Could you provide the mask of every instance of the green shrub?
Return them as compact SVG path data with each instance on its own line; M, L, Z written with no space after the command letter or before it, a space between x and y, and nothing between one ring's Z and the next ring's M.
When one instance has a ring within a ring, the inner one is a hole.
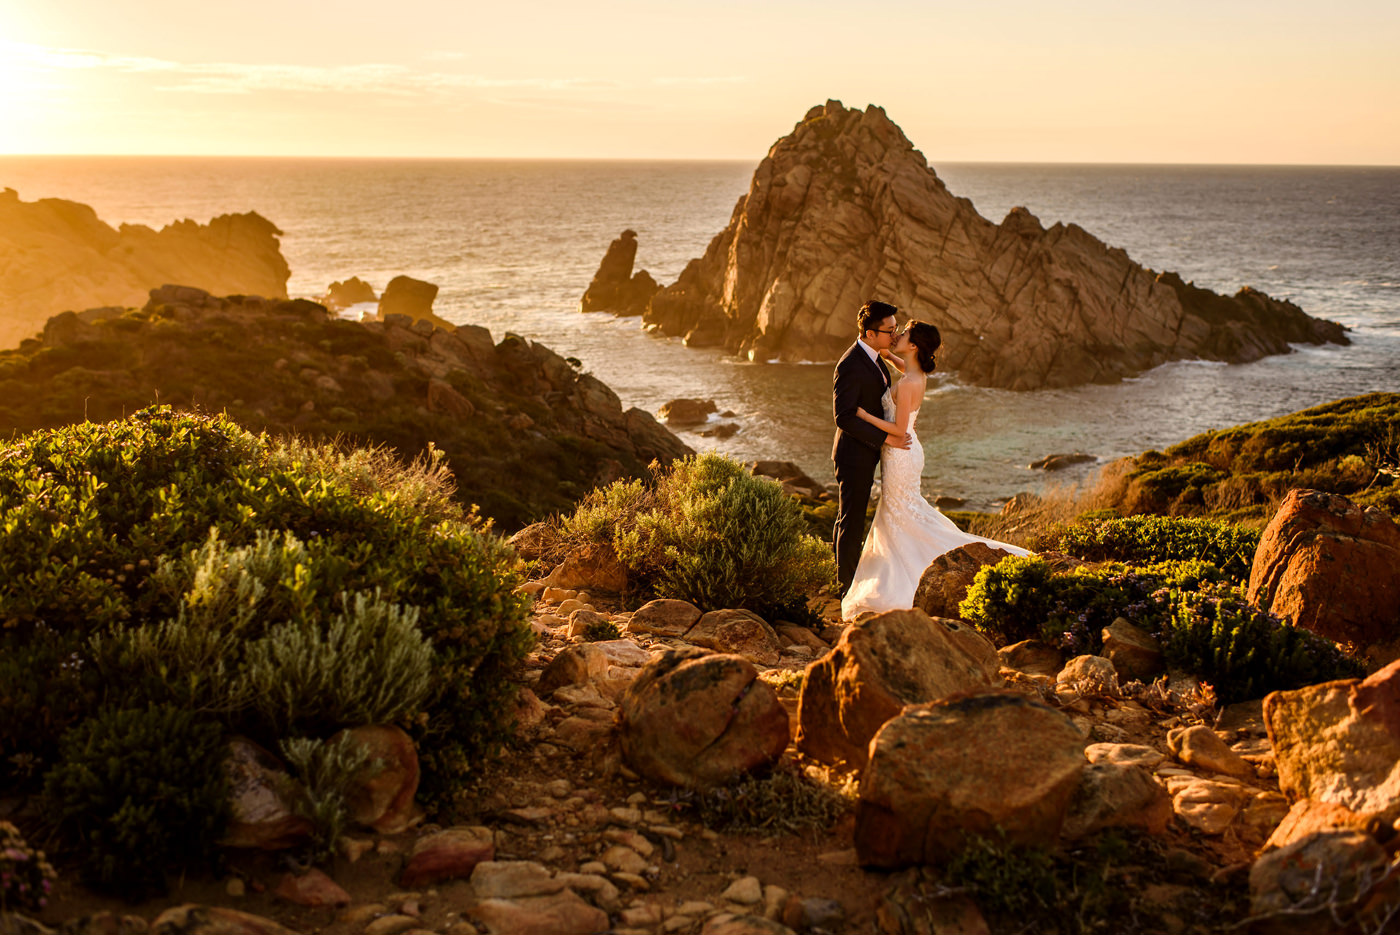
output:
M333 855L336 843L342 835L349 821L348 793L358 774L367 766L376 771L383 766L379 760L371 761L367 750L355 742L348 732L329 740L294 738L282 741L280 749L296 783L290 797L294 812L310 821L313 830L307 856L313 863L323 863Z
M57 874L47 860L44 852L32 848L13 824L0 820L0 916L18 910L40 911L46 907Z
M1056 530L1037 546L1040 551L1052 550L1064 552L1090 562L1115 561L1136 565L1147 565L1173 561L1202 561L1217 566L1228 580L1246 582L1260 537L1258 530L1201 518L1137 515L1074 524Z
M1053 597L1050 588L1053 571L1043 559L1033 556L1010 556L991 566L986 566L979 571L959 607L959 616L972 623L1001 647L1025 640L1041 638L1053 606Z
M0 447L0 702L15 716L0 720L0 787L33 781L56 757L56 737L101 710L167 703L213 714L231 731L244 732L273 749L285 730L331 733L344 718L400 719L419 745L426 801L450 794L478 758L505 738L505 710L516 669L531 643L518 561L490 526L452 500L451 480L438 453L406 466L385 452L253 436L225 418L178 414L164 407L145 410L123 421L31 433ZM260 645L258 662L293 666L302 692L296 700L264 670L259 684L246 672L252 645Z
M774 481L752 475L742 464L716 453L675 461L668 469L656 469L652 488L635 481L620 481L590 493L571 516L563 521L563 532L573 542L602 541L611 543L644 596L684 599L706 609L743 607L769 617L790 614L805 607L807 596L830 583L835 572L828 545L807 534L801 508Z
M165 890L164 872L212 862L217 854L216 843L228 820L228 792L221 727L169 705L138 709L108 710L76 727L62 738L60 762L46 776L44 793L61 832L72 844L87 883L132 898Z
M325 626L309 620L291 620L275 625L260 639L246 646L245 677L253 708L271 724L278 737L296 731L330 730L342 726L389 723L416 713L430 691L432 648L417 628L418 608L389 604L377 594L340 595L342 610Z
M1238 588L1206 587L1199 591L1182 591L1174 594L1173 611L1158 635L1168 663L1191 672L1213 686L1220 701L1225 704L1260 697L1274 690L1288 690L1335 679L1361 677L1365 667L1345 655L1329 641L1251 606Z
M589 642L594 642L612 640L620 638L622 634L616 624L610 620L598 620L590 622L585 628L583 635L584 639Z

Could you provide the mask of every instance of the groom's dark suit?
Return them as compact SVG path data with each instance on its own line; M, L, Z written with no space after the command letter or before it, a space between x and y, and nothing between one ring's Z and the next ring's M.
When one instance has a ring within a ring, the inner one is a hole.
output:
M837 429L832 454L838 488L839 505L833 536L833 542L842 596L853 580L862 550L865 531L865 517L876 467L879 463L886 432L858 417L857 407L883 417L882 397L889 385L889 376L883 361L873 360L859 341L850 347L837 364L834 375L833 406Z

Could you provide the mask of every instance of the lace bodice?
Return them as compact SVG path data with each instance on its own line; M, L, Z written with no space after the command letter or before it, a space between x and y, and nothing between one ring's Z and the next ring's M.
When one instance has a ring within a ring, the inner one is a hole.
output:
M871 529L865 542L855 577L841 604L843 619L854 619L858 614L910 608L921 575L935 557L975 540L1020 555L1030 554L1019 547L967 534L925 500L920 489L925 457L915 429L919 409L911 413L908 429L912 444L907 450L883 446L881 458L882 493ZM891 391L887 390L882 401L886 420L894 421L895 408Z

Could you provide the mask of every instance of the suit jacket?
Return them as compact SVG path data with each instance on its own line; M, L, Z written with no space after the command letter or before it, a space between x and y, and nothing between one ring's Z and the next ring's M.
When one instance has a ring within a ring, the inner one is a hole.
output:
M853 461L867 462L878 461L886 435L884 431L860 418L856 413L858 407L878 416L883 416L882 397L890 384L888 372L883 361L874 361L858 343L853 343L841 358L834 371L833 410L837 429L833 445L832 460L838 463Z

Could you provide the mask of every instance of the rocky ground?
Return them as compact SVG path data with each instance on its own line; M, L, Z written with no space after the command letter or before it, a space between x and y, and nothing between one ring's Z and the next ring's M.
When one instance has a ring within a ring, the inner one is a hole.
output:
M787 748L780 769L803 768L813 787L825 787L840 815L825 826L793 832L725 827L711 804L643 779L625 765L615 742L618 699L657 652L687 641L655 632L671 625L653 613L625 614L616 603L580 591L542 587L532 623L540 636L519 711L522 740L483 772L451 828L425 824L397 834L353 834L323 876L272 852L234 852L223 876L185 878L164 899L133 905L101 899L64 880L41 921L74 929L189 931L267 933L280 930L389 935L423 931L468 935L475 932L758 933L786 932L989 932L989 924L965 895L946 894L933 901L956 927L918 922L908 911L912 901L927 911L930 891L913 875L860 869L853 843L853 777ZM1023 658L1025 670L1001 669L1010 686L1063 709L1085 736L1089 761L1146 766L1163 790L1150 823L1169 862L1196 885L1158 884L1142 897L1158 917L1157 931L1186 931L1203 910L1201 891L1233 885L1289 808L1279 789L1258 702L1226 709L1212 731L1209 701L1183 686L1131 694L1076 669L1057 681L1054 660ZM722 648L755 659L797 728L797 674L842 634L833 601L824 607L827 624L820 636L802 628L767 628L777 640L754 639L763 628L721 630ZM758 804L749 822L798 819L808 803L796 799ZM213 914L166 911L183 903L218 908ZM620 637L586 642L585 635L606 636L609 624ZM220 915L225 909L252 914L249 918Z

